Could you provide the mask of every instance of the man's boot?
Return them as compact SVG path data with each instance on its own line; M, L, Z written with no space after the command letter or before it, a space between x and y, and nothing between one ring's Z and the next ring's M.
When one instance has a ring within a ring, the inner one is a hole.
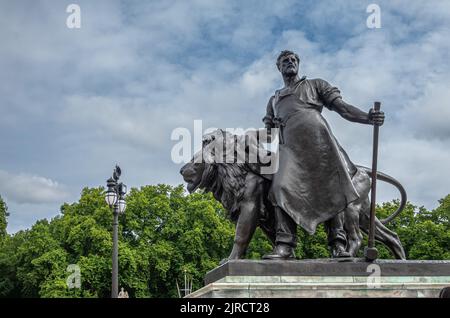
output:
M327 233L328 239L328 244L330 248L331 254L333 258L338 258L351 257L350 253L346 251L347 240L347 236L344 227L344 214L340 213L330 220L325 222L325 228Z
M276 260L280 260L295 259L295 255L293 247L287 244L282 243L278 243L272 252L268 254L266 254L261 258L265 259Z
M330 244L330 248L331 252L333 258L340 258L351 257L350 253L346 251L345 245L339 240L335 240L334 242Z
M264 255L263 259L279 260L288 259L295 259L295 255L294 250L297 244L297 237L296 232L297 226L290 216L285 213L281 208L275 206L275 216L276 238L276 245L271 253Z

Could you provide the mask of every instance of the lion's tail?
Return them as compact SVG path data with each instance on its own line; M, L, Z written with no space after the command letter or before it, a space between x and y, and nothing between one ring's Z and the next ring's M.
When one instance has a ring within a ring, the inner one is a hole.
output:
M401 195L400 205L396 211L385 219L380 220L382 224L386 224L390 222L400 214L404 209L406 205L407 201L407 195L405 190L401 184L394 178L386 174L377 171L377 180L380 180L386 182L395 186L399 191ZM362 166L356 166L360 169L361 169L367 173L371 178L372 174L372 170L369 168Z

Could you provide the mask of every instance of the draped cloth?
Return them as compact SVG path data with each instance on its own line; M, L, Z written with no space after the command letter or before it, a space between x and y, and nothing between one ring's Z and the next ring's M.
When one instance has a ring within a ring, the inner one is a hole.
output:
M324 106L332 110L332 104L335 99L341 97L338 89L322 79L307 79L303 77L293 87L276 91L269 101L266 115L263 120L268 128L275 127L280 128L279 163L278 170L274 173L269 194L269 199L273 205L281 207L295 222L311 234L315 232L317 225L334 217L345 209L352 202L358 199L359 195L351 180L356 171L355 167L332 133L330 127L321 113Z

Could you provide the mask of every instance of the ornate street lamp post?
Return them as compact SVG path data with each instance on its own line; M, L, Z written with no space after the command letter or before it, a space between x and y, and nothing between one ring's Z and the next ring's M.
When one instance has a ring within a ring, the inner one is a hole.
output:
M125 196L127 189L126 185L122 183L118 183L119 178L121 174L121 168L116 164L112 177L107 180L107 191L105 197L107 204L112 208L113 214L113 241L112 264L112 285L111 298L118 298L118 217L119 213L124 213L126 206Z

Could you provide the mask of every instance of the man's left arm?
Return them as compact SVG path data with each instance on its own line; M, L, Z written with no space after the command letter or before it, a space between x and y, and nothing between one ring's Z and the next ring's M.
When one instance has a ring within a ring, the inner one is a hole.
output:
M372 124L383 125L385 116L383 112L379 111L376 111L372 109L367 113L354 106L351 105L343 101L342 97L339 90L331 85L326 81L322 79L313 80L316 86L317 91L319 95L322 99L326 107L338 113L344 118L350 121L365 124Z
M340 97L333 100L331 105L330 105L332 109L338 113L344 118L350 121L365 124L375 124L381 126L384 122L385 117L384 112L380 111L376 111L372 109L367 113L363 111L356 107L349 104L344 101Z

